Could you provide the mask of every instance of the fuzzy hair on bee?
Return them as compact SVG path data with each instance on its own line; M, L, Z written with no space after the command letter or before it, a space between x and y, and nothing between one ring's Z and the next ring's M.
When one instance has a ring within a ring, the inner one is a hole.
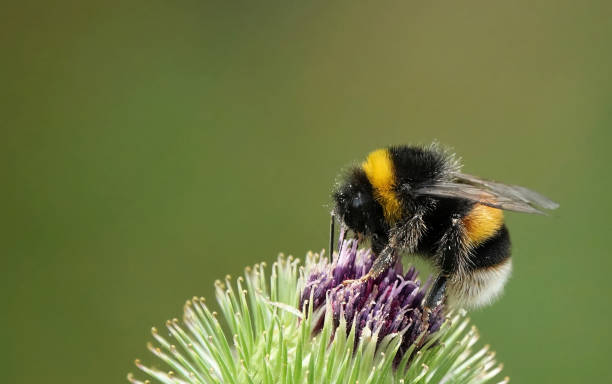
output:
M486 305L500 295L512 269L510 236L504 223L503 210L530 213L543 213L542 209L556 209L559 205L540 194L523 187L486 180L461 172L461 164L455 155L436 144L428 146L393 146L371 152L361 164L350 169L346 176L333 193L334 207L332 214L340 219L341 223L357 234L371 240L373 250L377 257L370 271L361 280L375 279L397 262L402 252L421 255L431 262L438 274L426 301L426 305L431 306L444 299L452 306L475 307Z

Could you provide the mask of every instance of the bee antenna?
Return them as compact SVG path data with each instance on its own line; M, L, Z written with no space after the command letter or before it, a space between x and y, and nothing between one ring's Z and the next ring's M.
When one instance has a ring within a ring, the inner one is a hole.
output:
M335 216L333 212L331 213L330 232L330 238L329 247L330 261L333 257L333 247L335 231Z

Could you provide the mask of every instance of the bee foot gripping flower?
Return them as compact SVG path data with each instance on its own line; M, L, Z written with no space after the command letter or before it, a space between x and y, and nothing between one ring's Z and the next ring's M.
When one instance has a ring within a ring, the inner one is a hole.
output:
M303 266L298 259L280 256L270 269L269 277L265 263L246 268L244 278L240 276L234 284L229 277L215 285L219 313L210 309L203 298L194 298L186 302L182 323L177 318L166 322L167 332L151 331L158 346L149 343L148 348L159 361L151 366L136 359L136 366L157 383L283 383L287 384L308 383L483 383L491 381L502 369L487 346L473 353L478 334L463 312L443 314L444 308L440 306L427 310L421 306L428 286L421 284L413 267L404 274L400 263L374 280L346 285L340 284L347 279L357 279L367 273L372 263L373 255L369 249L358 249L357 240L342 240L339 253L330 261L318 254L309 253ZM145 383L134 376L130 373L127 378L133 383Z

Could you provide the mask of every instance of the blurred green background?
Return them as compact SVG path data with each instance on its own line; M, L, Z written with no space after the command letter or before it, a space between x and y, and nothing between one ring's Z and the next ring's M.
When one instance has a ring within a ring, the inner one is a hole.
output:
M0 233L3 276L2 381L8 383L123 382L135 357L150 357L145 347L150 327L180 314L184 300L196 294L212 297L214 280L227 274L239 275L245 265L273 260L280 251L300 256L327 246L329 193L338 171L377 147L391 144L440 142L453 147L463 158L467 172L531 187L562 203L550 217L507 214L514 243L515 272L501 301L472 315L485 343L491 343L514 383L609 382L612 338L609 329L612 257L609 250L610 178L612 110L612 5L607 1L425 2L270 2L154 1L77 1L4 3L0 9L0 30L2 227Z

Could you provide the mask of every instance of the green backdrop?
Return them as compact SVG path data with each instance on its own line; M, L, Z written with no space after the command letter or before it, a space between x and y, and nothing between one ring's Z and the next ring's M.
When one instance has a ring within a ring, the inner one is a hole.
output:
M612 101L612 5L606 1L316 2L154 1L27 1L0 6L0 128L2 294L2 381L8 383L123 382L135 356L152 360L145 348L150 328L180 314L184 300L196 294L212 297L214 280L227 274L238 275L246 265L273 260L280 251L298 256L327 246L329 193L339 170L362 158L370 150L387 144L440 142L453 147L463 158L469 173L533 187L562 204L550 217L507 214L514 243L514 274L501 301L472 315L485 343L490 343L514 383L609 382L611 293L609 237Z

